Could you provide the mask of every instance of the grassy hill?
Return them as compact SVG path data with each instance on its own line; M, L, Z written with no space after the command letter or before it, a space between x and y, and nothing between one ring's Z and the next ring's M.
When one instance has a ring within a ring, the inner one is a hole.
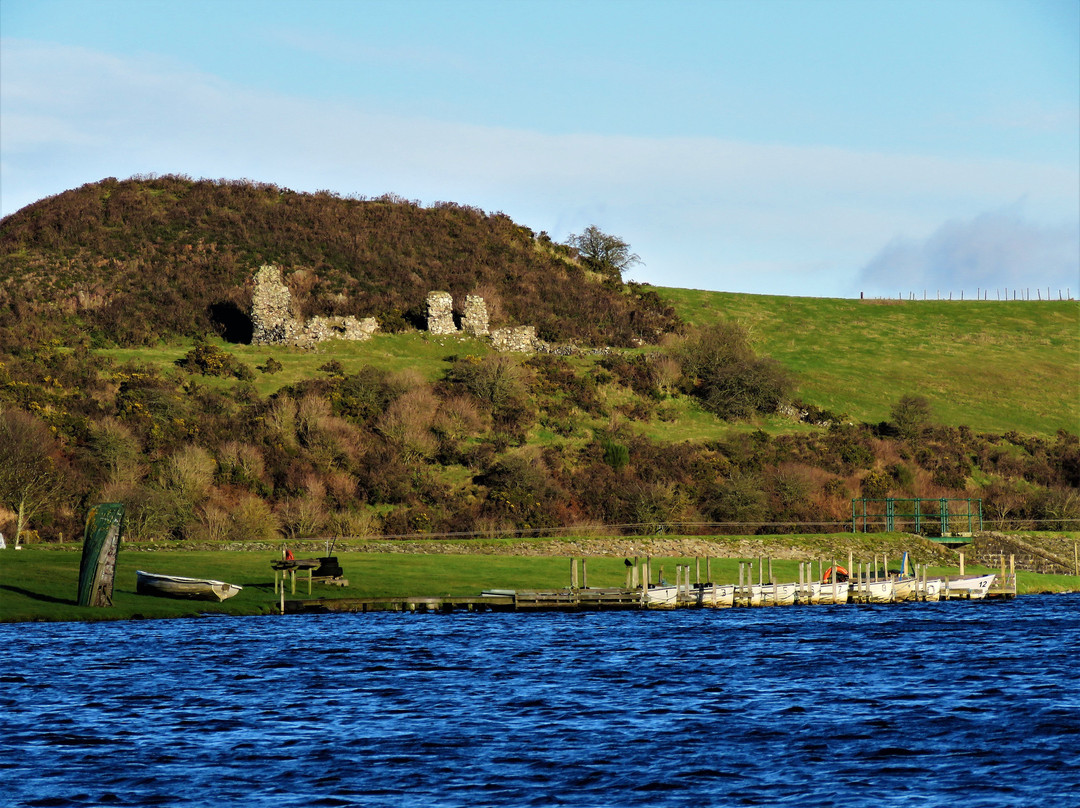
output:
M0 223L0 500L0 527L10 538L21 511L31 539L77 536L86 507L102 500L127 504L129 537L137 540L274 541L322 536L511 535L566 531L764 533L844 529L855 497L981 498L991 525L1068 530L1080 519L1080 307L1076 302L866 302L627 287L584 270L574 253L505 218L464 207L298 194L271 186L164 179L97 183L34 205ZM242 319L250 303L249 272L263 260L282 263L301 312L374 315L387 327L367 343L325 342L313 350L232 342L217 313L226 307ZM548 339L609 348L532 356L497 354L484 339L432 335L415 327L423 294L439 287L501 300L504 322L537 324ZM894 423L893 407L905 395L924 396L930 411L915 425ZM707 393L716 389L753 402L723 417Z
M253 272L264 263L283 267L297 315L374 316L388 332L423 323L429 291L450 291L459 307L470 292L486 298L493 325L535 325L541 338L629 346L639 341L652 342L677 324L655 297L607 282L589 272L574 250L511 220L508 216L444 201L428 206L389 195L373 199L297 192L261 182L194 180L176 175L119 181L109 178L41 200L0 221L0 307L12 310L18 329L9 320L0 323L0 339L53 338L73 342L87 335L94 344L146 345L215 331L227 337L250 310Z
M757 348L799 375L799 393L806 402L869 422L887 420L891 406L904 392L927 396L941 422L984 431L1053 435L1059 428L1075 432L1080 426L1080 302L868 301L819 298L775 297L674 289L657 289L687 323L703 325L725 316L748 326Z

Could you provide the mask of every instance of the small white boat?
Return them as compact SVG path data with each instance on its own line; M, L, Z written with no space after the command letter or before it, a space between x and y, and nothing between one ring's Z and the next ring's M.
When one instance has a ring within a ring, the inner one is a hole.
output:
M725 608L732 607L734 603L735 592L738 587L734 584L712 584L703 590L704 605L716 608Z
M848 603L850 582L846 581L826 582L814 581L805 586L799 596L800 601L812 604L829 604Z
M893 599L898 602L909 600L914 600L916 597L916 586L917 582L914 577L893 577L894 591Z
M873 579L853 581L850 590L850 597L853 602L872 603L893 603L895 593L895 582L892 578L878 579Z
M211 579L200 579L151 573L137 570L137 593L142 594L184 599L205 600L221 602L237 594L243 587Z
M928 586L932 583L936 584L939 591L939 598L984 599L997 576L993 573L982 575L975 575L951 576L927 582Z
M799 587L799 583L776 584L772 583L754 584L743 588L737 595L744 601L748 600L748 605L755 606L793 605L795 602Z
M648 605L652 607L675 607L677 603L681 587L673 585L651 585L646 589L645 596L645 600Z
M737 587L733 584L695 584L689 588L672 585L654 585L649 587L646 594L646 603L652 607L674 607L679 603L688 603L713 608L724 608L733 606Z

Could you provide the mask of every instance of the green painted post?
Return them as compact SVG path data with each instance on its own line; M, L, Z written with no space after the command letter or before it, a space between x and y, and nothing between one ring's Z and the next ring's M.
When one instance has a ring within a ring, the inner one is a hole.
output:
M950 531L949 528L948 500L945 498L940 498L940 511L941 533L943 537L947 536Z

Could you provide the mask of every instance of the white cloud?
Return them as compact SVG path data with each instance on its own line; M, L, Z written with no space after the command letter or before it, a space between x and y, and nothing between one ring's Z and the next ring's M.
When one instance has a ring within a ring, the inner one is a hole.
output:
M251 90L150 58L126 60L78 49L5 40L0 59L0 100L4 121L0 151L4 173L0 209L5 215L39 198L104 177L156 172L211 177L247 177L299 189L375 195L390 191L426 202L449 200L507 212L518 221L560 239L593 223L628 240L646 262L634 275L657 284L784 294L851 295L859 280L894 283L887 270L915 248L888 248L859 276L867 257L900 232L928 232L944 220L969 218L1022 196L1033 222L1080 219L1077 166L1002 161L964 160L698 138L653 138L589 135L554 135L389 115L344 101L315 101ZM1060 263L1047 258L1030 282L1044 286L1061 276ZM937 263L935 271L960 280L968 270Z
M1050 287L1055 291L1080 288L1080 222L1075 221L1049 226L1027 221L1015 208L984 213L971 219L948 221L923 240L900 238L893 240L864 267L860 278L876 292L917 292L924 289L967 290L1009 288Z

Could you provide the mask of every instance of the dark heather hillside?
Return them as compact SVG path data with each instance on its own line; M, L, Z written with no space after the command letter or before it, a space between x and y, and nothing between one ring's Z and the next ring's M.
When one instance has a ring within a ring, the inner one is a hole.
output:
M33 203L0 222L0 308L12 313L3 328L20 327L19 343L89 332L95 344L146 344L176 336L197 336L214 330L227 338L250 309L252 273L263 263L281 265L302 318L315 314L373 316L390 332L423 320L426 295L433 290L449 291L458 306L467 293L480 293L487 300L493 325L535 325L541 339L621 346L653 341L678 325L675 313L652 292L595 278L580 265L574 250L514 222L507 216L447 202L427 207L389 195L372 200L345 198L326 192L310 194L248 181L212 181L166 176L122 181L107 179Z

